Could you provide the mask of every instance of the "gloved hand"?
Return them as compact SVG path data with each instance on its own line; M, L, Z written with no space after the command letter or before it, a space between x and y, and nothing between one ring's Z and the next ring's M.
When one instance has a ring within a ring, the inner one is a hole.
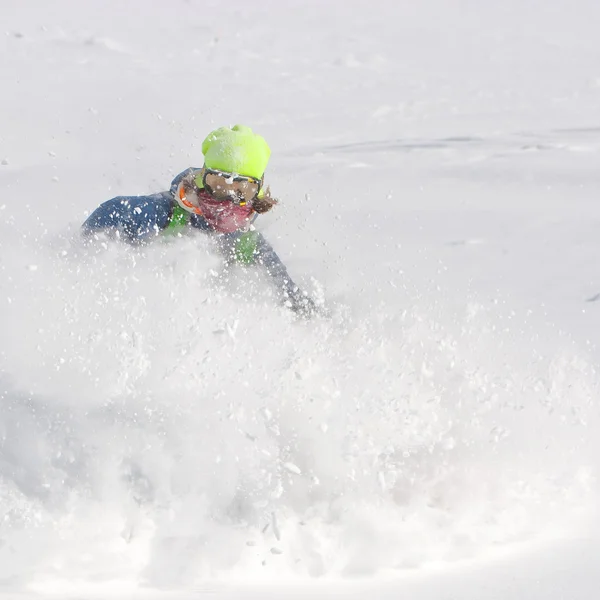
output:
M294 292L288 294L286 299L284 301L284 305L291 309L295 314L304 319L310 319L319 316L326 316L326 312L323 308L318 306L313 299L297 288Z

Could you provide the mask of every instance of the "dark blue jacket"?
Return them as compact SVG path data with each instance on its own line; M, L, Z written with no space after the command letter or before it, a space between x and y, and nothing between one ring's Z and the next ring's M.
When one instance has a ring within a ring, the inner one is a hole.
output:
M88 238L99 232L106 232L134 244L145 243L162 234L174 225L174 221L182 211L176 201L174 195L181 180L191 169L187 169L174 179L169 190L145 196L118 196L103 203L87 218L82 227L83 234ZM314 309L314 304L293 282L279 257L263 235L256 231L245 232L241 231L225 234L215 232L202 216L185 212L185 227L199 230L214 237L227 262L233 261L239 254L237 250L243 241L247 249L249 240L252 245L251 260L243 260L262 266L272 278L280 299L296 310L305 311Z

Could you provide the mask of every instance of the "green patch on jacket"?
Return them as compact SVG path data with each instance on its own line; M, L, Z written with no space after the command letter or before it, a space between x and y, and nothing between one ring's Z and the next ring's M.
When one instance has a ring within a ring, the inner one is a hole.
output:
M168 235L176 235L182 232L188 225L190 214L177 204L175 204L170 220L163 232Z
M246 231L237 238L235 242L234 254L235 258L238 263L248 265L254 263L257 252L258 240L258 233L255 231Z

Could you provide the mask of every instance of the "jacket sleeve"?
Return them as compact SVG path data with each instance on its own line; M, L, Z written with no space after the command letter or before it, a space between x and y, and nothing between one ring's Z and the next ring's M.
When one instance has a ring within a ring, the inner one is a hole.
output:
M269 242L265 239L263 235L257 232L255 259L256 263L264 268L273 280L278 296L283 303L296 312L306 317L314 315L316 308L314 301L294 283L282 261Z
M222 254L225 258L226 264L253 264L264 269L271 278L279 301L301 316L310 317L319 312L313 300L297 286L290 276L286 267L274 249L261 233L255 230L243 232L234 232L218 236L216 240Z
M82 229L84 237L91 237L97 233L104 232L110 235L132 243L140 243L150 238L155 237L168 225L174 206L173 199L168 191L146 196L119 196L105 202L94 211L83 224Z

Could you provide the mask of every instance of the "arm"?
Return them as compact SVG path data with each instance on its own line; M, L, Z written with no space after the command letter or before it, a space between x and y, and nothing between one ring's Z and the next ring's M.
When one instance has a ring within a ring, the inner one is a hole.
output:
M220 250L225 258L226 265L234 264L257 265L263 268L272 279L277 296L281 303L304 317L313 316L316 311L316 307L312 299L303 292L292 280L285 266L273 248L262 234L254 230L243 232L235 232L218 236L217 241Z
M103 203L89 216L82 226L83 235L88 239L97 233L103 232L131 243L139 243L156 236L168 225L173 209L173 201L168 191L147 196L123 196L114 198Z
M289 275L285 266L273 248L267 241L261 233L253 232L256 236L255 262L263 267L272 278L279 297L281 301L295 312L304 317L313 317L316 311L316 306L313 300L296 285Z

